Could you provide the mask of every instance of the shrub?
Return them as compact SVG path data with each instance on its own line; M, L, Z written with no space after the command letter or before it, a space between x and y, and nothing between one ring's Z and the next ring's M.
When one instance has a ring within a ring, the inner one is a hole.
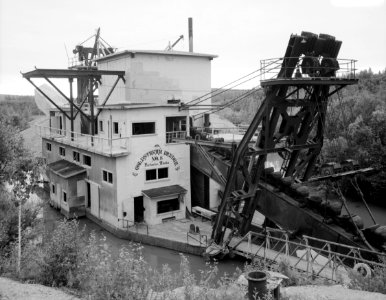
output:
M36 278L37 281L43 284L53 286L66 286L72 279L77 268L82 247L83 231L79 229L79 223L75 220L68 221L64 219L63 221L57 222L57 225L51 235L46 235L41 249L37 249L37 257L36 261L39 268Z
M361 274L354 271L349 272L350 281L349 288L366 291L373 292L377 292L381 293L386 294L386 267L375 266L372 272L371 276L365 277ZM383 264L386 265L386 260L383 258Z

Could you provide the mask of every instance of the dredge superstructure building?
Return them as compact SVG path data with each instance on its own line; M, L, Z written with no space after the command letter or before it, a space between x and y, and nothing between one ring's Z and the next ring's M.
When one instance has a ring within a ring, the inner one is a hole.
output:
M32 81L36 78L44 78L69 101L67 106L57 106L50 111L49 127L39 127L42 138L42 153L47 163L47 173L49 181L51 203L58 208L68 217L80 216L88 214L116 228L126 228L134 223L143 222L149 225L155 225L168 220L185 218L186 211L191 212L192 207L190 177L190 146L183 143L174 142L174 138L184 138L189 135L189 128L193 121L189 117L189 111L179 109L180 101L189 101L211 91L211 61L216 55L171 51L122 51L98 58L98 68L85 68L54 70L50 69L37 69L22 75L50 100L49 96ZM70 86L70 97L64 96L51 79L68 79ZM195 121L194 126L204 126L204 117ZM75 98L72 91L75 80L78 92ZM98 86L98 96L94 94Z

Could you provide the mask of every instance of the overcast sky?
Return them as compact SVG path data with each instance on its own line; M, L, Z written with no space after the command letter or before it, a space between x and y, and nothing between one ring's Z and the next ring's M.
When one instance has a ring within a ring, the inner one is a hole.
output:
M101 37L119 50L132 49L152 49L163 50L169 42L174 42L182 33L186 38L176 46L175 50L188 51L188 17L192 17L194 26L194 51L219 55L212 63L212 87L220 87L260 67L260 59L283 56L290 34L305 31L330 34L343 41L339 58L357 58L359 69L385 70L386 64L386 9L385 0L200 0L110 0L0 0L0 94L34 94L33 87L19 74L35 68L68 68L65 46L71 56L73 47L94 34L97 28L101 26ZM257 79L246 87L258 85Z

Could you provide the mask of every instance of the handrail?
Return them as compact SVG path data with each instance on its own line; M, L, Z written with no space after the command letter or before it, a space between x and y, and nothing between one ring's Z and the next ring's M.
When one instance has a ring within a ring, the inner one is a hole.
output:
M200 246L202 245L206 247L207 247L208 243L207 242L207 235L203 235L200 233L193 233L187 232L187 242L189 245L189 237L198 242L199 242ZM201 241L204 237L205 239L205 243L204 243ZM196 235L200 236L199 237L199 239L195 238Z
M386 254L360 248L319 239L314 237L304 236L301 241L290 241L288 235L285 231L267 228L266 234L250 231L231 246L229 250L237 252L237 247L243 242L247 242L247 249L249 249L248 257L252 258L258 255L262 255L258 253L263 249L263 258L267 259L266 254L266 250L272 250L276 251L276 256L268 259L275 261L283 256L296 258L291 267L300 269L309 273L313 272L313 267L318 266L319 270L312 275L326 278L326 268L331 269L331 277L328 277L329 280L338 281L340 280L334 277L340 266L346 270L359 262L373 266L386 267L386 264L376 261L372 261L361 256L367 256L363 254L370 254L378 258L382 257L386 260ZM256 248L252 250L253 238L260 238L264 241ZM346 253L337 252L332 250L333 246L347 249ZM309 241L316 241L322 244L322 247L311 246ZM271 236L273 232L283 233L283 237L279 237ZM306 251L299 257L293 255L299 250ZM306 270L299 267L300 262L306 263Z
M187 132L185 131L172 131L170 132L166 132L166 143L177 143L173 140L176 139L185 139L187 135Z
M136 222L131 220L118 218L118 222L121 221L122 221L122 228L129 230L131 227L135 227L136 228L136 232L137 234L139 233L138 230L139 225L144 225L146 228L146 234L149 235L149 231L148 224L144 222ZM125 225L126 223L126 227ZM129 225L130 224L132 225Z
M310 78L335 78L356 79L356 69L355 64L358 60L350 59L320 57L322 56L316 57L303 55L298 57L272 58L261 60L260 63L263 71L261 75L261 80L267 80L276 78L281 70L290 70L303 69L299 79ZM311 58L316 63L314 64L308 65L302 69L303 60ZM327 60L333 62L337 62L336 65L327 64L323 66L322 62ZM297 78L297 77L294 71L290 78ZM294 68L293 64L293 60L298 60ZM267 79L266 75L273 75ZM271 62L275 59L274 63ZM330 74L325 76L324 74Z
M116 149L120 151L124 150L128 150L128 137L114 138L107 138L98 136L94 136L90 135L57 128L49 127L38 125L34 125L37 132L40 136L60 141L61 142L83 148L87 150L94 150L99 151L103 153L108 153L112 154L113 150Z

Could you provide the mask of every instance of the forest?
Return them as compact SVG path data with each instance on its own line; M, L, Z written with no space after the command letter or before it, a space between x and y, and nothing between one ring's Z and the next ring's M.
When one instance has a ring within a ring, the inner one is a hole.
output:
M359 72L357 76L359 80L357 85L348 86L343 89L329 102L326 120L325 137L321 157L321 162L337 162L347 159L354 159L359 161L361 167L373 167L379 170L378 174L368 179L364 178L360 180L368 198L375 202L386 205L383 196L386 190L386 70L376 73L370 69ZM218 112L222 116L236 124L247 123L251 121L264 96L262 89L257 91L244 99ZM213 104L224 104L246 92L246 90L230 90L213 97Z
M29 123L35 116L43 114L36 105L34 100L34 96L5 95L1 93L0 98L0 117L3 122L14 127L18 128L19 131L27 128Z

